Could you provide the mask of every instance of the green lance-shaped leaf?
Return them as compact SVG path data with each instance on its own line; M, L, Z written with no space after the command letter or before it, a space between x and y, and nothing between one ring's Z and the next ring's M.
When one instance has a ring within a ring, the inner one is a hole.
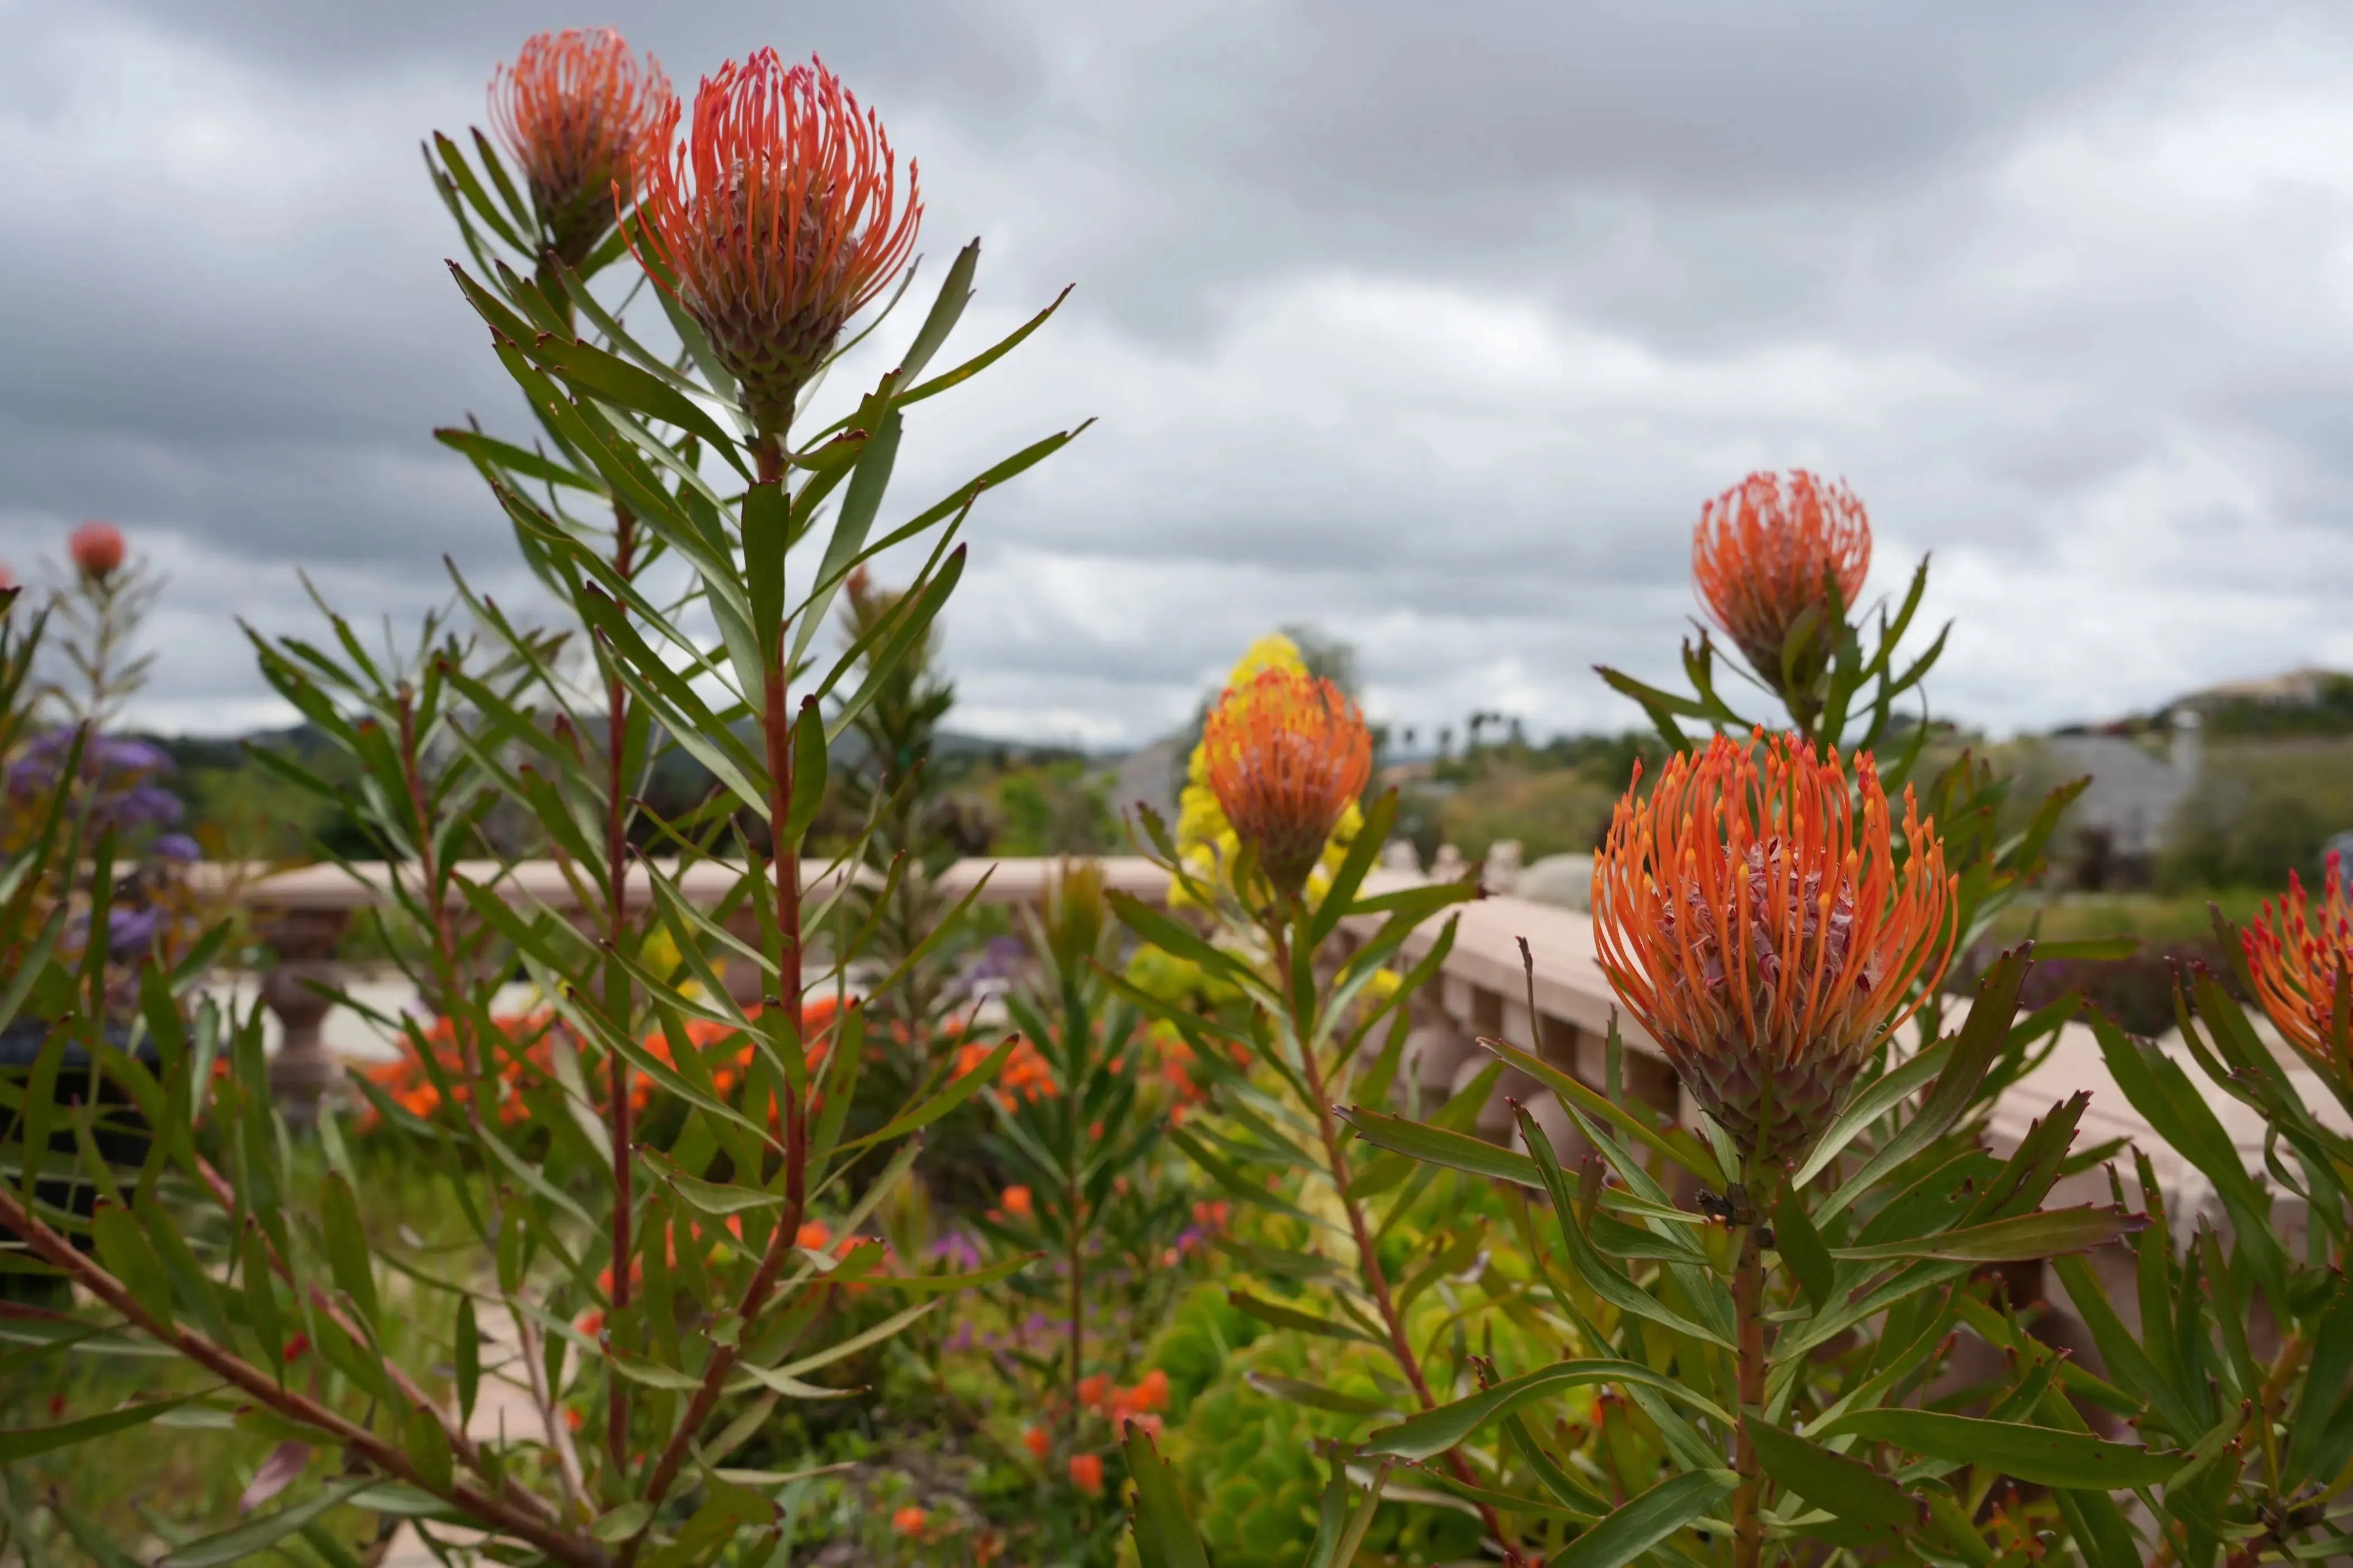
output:
M111 1203L99 1205L92 1217L92 1231L100 1261L123 1285L138 1306L167 1331L176 1323L169 1276L145 1233L127 1209Z
M2033 1484L2080 1489L2115 1490L2166 1483L2187 1461L2186 1454L2106 1442L2086 1434L1918 1409L1874 1409L1849 1413L1826 1425L1815 1436L1851 1434L1890 1442L1909 1451L1948 1462L1972 1465Z
M1772 1220L1777 1251L1817 1311L1828 1305L1834 1287L1834 1266L1831 1255L1806 1212L1804 1199L1794 1184L1784 1184Z
M156 1560L156 1568L212 1568L254 1558L325 1513L376 1483L372 1478L363 1477L343 1480L313 1496L259 1520L183 1544Z
M1818 1218L1827 1219L1841 1211L1884 1175L1929 1146L1953 1125L1971 1103L1988 1069L2007 1042L2019 995L2030 961L2029 945L2002 954L1980 982L1977 996L1945 1068L1920 1111L1841 1186Z
M2041 1211L1917 1238L1831 1250L1831 1256L1842 1260L1910 1261L1922 1258L1974 1262L2030 1261L2084 1251L2144 1228L2148 1217L2116 1207L2088 1206Z
M24 1428L0 1428L0 1461L15 1463L46 1452L88 1441L146 1423L188 1403L194 1394L128 1405L105 1414L45 1426Z
M381 1320L365 1233L350 1184L338 1173L329 1173L322 1184L321 1207L322 1239L337 1288L349 1297L371 1331L376 1331Z
M1667 1479L1607 1516L1548 1561L1547 1568L1617 1568L1638 1558L1704 1514L1734 1489L1739 1479L1729 1470L1693 1470Z
M1505 1416L1531 1403L1573 1387L1610 1384L1652 1388L1729 1426L1730 1414L1683 1381L1634 1362L1613 1358L1568 1361L1504 1382L1470 1397L1425 1412L1394 1426L1376 1431L1367 1440L1366 1452L1419 1460L1459 1446L1488 1422Z
M1141 1568L1209 1568L1209 1561L1198 1533L1187 1512L1173 1473L1161 1458L1149 1433L1131 1422L1124 1437L1129 1473L1135 1486L1133 1524Z
M1230 1304L1246 1314L1278 1328L1323 1336L1377 1344L1373 1335L1355 1326L1261 1298L1245 1290L1230 1288L1226 1293Z
M470 1421L479 1394L480 1369L480 1337L471 1294L459 1295L454 1332L453 1359L460 1423Z
M1906 1495L1898 1483L1860 1460L1832 1451L1751 1415L1742 1422L1767 1474L1780 1485L1816 1506L1851 1521L1894 1530L1917 1528L1926 1510L1918 1500Z
M1485 1141L1359 1106L1335 1107L1337 1115L1368 1142L1427 1163L1509 1182L1535 1190L1543 1190L1543 1182L1534 1159Z

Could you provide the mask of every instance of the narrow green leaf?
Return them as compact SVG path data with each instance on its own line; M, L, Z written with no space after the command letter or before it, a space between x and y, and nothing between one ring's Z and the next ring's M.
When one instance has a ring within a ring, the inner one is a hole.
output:
M1470 1397L1418 1415L1398 1425L1373 1432L1366 1443L1366 1452L1420 1460L1459 1446L1489 1421L1507 1415L1533 1402L1572 1387L1613 1384L1653 1388L1728 1426L1732 1418L1726 1411L1681 1380L1636 1363L1620 1359L1588 1359L1565 1362L1504 1382Z
M1842 1260L1910 1261L1922 1258L1974 1262L2030 1261L2084 1251L2144 1228L2148 1217L2115 1207L2086 1207L2041 1211L1908 1240L1831 1249L1831 1256Z
M1547 1568L1618 1568L1637 1559L1704 1513L1735 1489L1738 1479L1731 1470L1692 1470L1668 1479L1616 1510L1549 1560Z
M1778 1252L1817 1311L1828 1305L1833 1290L1834 1268L1831 1255L1807 1214L1803 1198L1794 1182L1784 1184L1773 1215L1774 1237Z
M321 1238L337 1288L349 1297L372 1331L376 1331L381 1321L366 1236L350 1184L338 1173L329 1173L321 1185Z
M128 1405L100 1415L41 1427L0 1428L0 1461L18 1462L51 1450L85 1442L149 1422L188 1403L194 1394Z
M340 1482L302 1501L282 1509L264 1518L179 1546L157 1560L155 1568L211 1568L251 1558L375 1483L369 1478L353 1478Z
M1842 1519L1892 1530L1914 1529L1924 1523L1924 1508L1893 1479L1858 1459L1836 1453L1748 1413L1742 1423L1768 1477L1799 1496Z
M1370 1142L1420 1161L1515 1184L1536 1191L1544 1188L1535 1160L1481 1139L1358 1106L1335 1107L1335 1114ZM1482 1097L1462 1097L1475 1105Z
M1873 1409L1849 1413L1825 1425L1814 1436L1822 1437L1849 1433L1890 1443L1931 1458L1972 1465L2033 1484L2069 1489L2111 1490L2163 1484L2187 1462L2185 1454L2105 1442L2085 1434L1917 1409Z
M1357 1327L1265 1300L1244 1290L1229 1289L1226 1293L1230 1303L1244 1313L1273 1326L1308 1333L1369 1343L1377 1343L1374 1337Z

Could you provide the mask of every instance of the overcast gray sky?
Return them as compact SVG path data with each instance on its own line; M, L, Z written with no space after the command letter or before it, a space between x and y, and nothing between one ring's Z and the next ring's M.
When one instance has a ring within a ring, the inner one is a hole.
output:
M1875 521L1874 592L1935 551L1933 609L1959 622L1934 691L1941 711L2002 731L2119 712L2206 681L2353 656L2353 16L2322 5L1406 3L1060 4L1058 0L872 0L858 5L614 3L586 13L522 0L0 0L0 184L9 219L0 306L0 557L32 576L77 519L111 516L169 572L147 722L215 732L279 719L232 625L306 626L298 567L345 611L407 622L445 595L444 552L492 589L523 592L506 532L472 472L427 434L468 412L513 430L522 414L441 262L457 246L416 154L425 132L480 123L489 71L538 27L617 23L681 84L758 45L822 54L921 162L933 268L976 233L987 245L970 341L1078 285L1065 314L966 397L936 399L912 416L896 495L904 510L1011 446L1094 415L1079 443L982 505L947 640L966 730L1113 745L1177 721L1255 635L1302 620L1356 644L1375 713L1423 727L1497 708L1544 731L1636 722L1589 671L1600 660L1664 677L1689 614L1688 534L1702 501L1756 467L1809 466L1847 478Z

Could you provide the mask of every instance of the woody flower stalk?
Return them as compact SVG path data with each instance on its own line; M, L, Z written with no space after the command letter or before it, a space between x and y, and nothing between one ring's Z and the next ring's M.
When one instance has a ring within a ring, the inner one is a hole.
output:
M1946 874L1942 845L1905 791L1900 861L1891 812L1870 755L1856 756L1852 788L1834 750L1820 759L1800 741L1757 731L1747 743L1719 734L1704 753L1672 756L1646 801L1631 786L1619 804L1593 874L1592 904L1597 955L1615 994L1657 1040L1698 1104L1727 1132L1744 1162L1727 1208L1742 1232L1734 1289L1740 1402L1745 1414L1765 1403L1764 1242L1756 1214L1782 1162L1801 1156L1834 1117L1859 1069L1936 985L1951 955L1954 879ZM1736 1443L1736 1563L1750 1568L1760 1559L1762 1474L1745 1418Z
M783 604L783 544L793 501L784 484L786 440L801 388L833 352L845 326L907 263L922 218L912 160L902 197L891 143L879 122L818 62L786 68L770 48L701 80L684 142L668 152L682 114L675 100L666 108L637 168L644 247L631 247L649 275L679 300L731 377L753 428L756 479L743 500L742 536L756 605L767 594L756 576L772 572ZM804 1051L802 891L794 820L796 731L824 722L811 697L796 718L787 694L788 662L784 628L761 626L760 719L770 784L768 809L776 920L775 963L786 1049ZM810 1097L790 1082L783 1087L785 1213L738 1308L744 1323L754 1322L776 1287L807 1206ZM677 1479L693 1436L723 1389L738 1352L732 1343L717 1349L678 1429L651 1472L646 1496L658 1504Z

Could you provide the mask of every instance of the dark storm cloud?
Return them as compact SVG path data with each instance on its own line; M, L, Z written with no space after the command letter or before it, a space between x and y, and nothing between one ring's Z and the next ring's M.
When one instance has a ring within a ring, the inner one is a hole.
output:
M975 514L973 570L948 631L966 704L1004 728L1134 740L1182 715L1252 635L1313 620L1358 640L1377 709L1421 723L1504 701L1546 726L1630 721L1585 670L1600 659L1664 675L1692 605L1683 575L1697 504L1750 468L1813 464L1852 479L1880 523L1882 589L1936 548L1938 612L1963 617L1939 691L1991 722L2043 721L2154 698L2214 672L2353 656L2327 600L2348 563L2353 205L2353 48L2340 14L2293 5L2232 16L2155 5L1246 4L1118 7L993 0L785 10L769 4L611 4L593 17L522 0L320 5L308 0L120 1L66 8L0 4L0 149L15 228L0 312L0 552L20 561L93 511L169 545L176 641L220 640L163 667L157 711L246 723L259 693L216 607L300 625L299 563L318 563L338 604L407 616L445 595L439 558L516 589L505 532L470 473L427 434L472 411L510 435L527 427L439 262L456 245L414 156L419 135L480 121L488 68L536 27L614 21L681 82L758 43L825 55L923 163L930 251L987 236L975 342L1077 280L1064 316L971 395L913 419L902 484L910 509L1037 434L1102 415L1084 439Z

